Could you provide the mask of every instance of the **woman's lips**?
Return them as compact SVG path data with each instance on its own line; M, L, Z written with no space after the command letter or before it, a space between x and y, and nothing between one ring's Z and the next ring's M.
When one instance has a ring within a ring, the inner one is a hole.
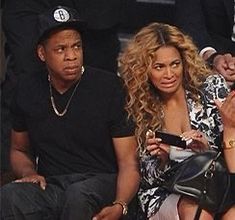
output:
M165 87L171 87L175 84L176 80L172 80L174 81L161 82L161 85Z

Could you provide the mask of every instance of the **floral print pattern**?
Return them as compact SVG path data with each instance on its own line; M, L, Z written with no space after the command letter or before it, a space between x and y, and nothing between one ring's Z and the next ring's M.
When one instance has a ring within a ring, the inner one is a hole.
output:
M188 91L186 91L186 98L188 106L189 116L192 129L199 130L204 133L207 137L211 148L219 150L221 143L221 133L223 129L221 122L221 118L213 99L218 99L222 101L225 99L229 91L226 83L224 79L221 75L217 74L209 76L203 84L201 88L201 95L200 93L201 104L196 103L191 97L191 93ZM161 184L164 184L163 173L172 165L172 161L166 166L164 170L159 169L160 164L160 160L155 156L151 156L147 153L141 156L140 162L142 178L141 183L140 189L138 195L142 209L148 218L155 214L159 209L161 205L169 193L161 187Z

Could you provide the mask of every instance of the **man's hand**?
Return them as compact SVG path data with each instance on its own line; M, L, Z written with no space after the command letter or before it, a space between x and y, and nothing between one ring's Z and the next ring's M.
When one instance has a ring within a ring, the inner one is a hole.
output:
M44 190L45 190L46 186L46 181L44 177L37 174L33 174L33 175L24 176L23 178L15 180L14 182L21 183L25 182L37 184Z
M228 54L220 55L215 56L215 57L213 61L213 67L215 71L223 75L227 82L230 87L235 81L235 56L234 58L231 54L227 53Z
M122 206L118 204L114 204L116 205L109 206L104 208L97 214L91 219L93 220L119 220L121 218L123 210L122 211Z

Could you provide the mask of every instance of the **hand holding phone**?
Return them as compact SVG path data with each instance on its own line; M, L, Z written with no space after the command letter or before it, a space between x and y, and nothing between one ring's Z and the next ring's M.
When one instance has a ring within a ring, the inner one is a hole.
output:
M161 142L165 144L171 145L174 146L180 147L184 149L186 148L187 144L185 140L182 140L182 138L180 136L164 132L158 131L155 132L155 137L157 138L161 138L162 140Z
M161 162L159 167L160 169L164 167L169 158L169 146L163 145L160 144L162 143L158 141L155 136L155 132L151 130L148 130L146 133L146 140L147 146L146 148L150 155L155 156L160 159Z

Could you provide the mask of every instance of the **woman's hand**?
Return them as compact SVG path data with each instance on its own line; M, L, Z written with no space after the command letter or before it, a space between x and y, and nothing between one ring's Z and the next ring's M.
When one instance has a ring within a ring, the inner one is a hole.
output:
M15 180L14 182L18 183L22 183L25 182L37 184L44 190L45 190L46 186L46 181L44 177L37 174L33 174L33 175L24 176L23 178Z
M184 141L188 142L187 147L188 148L192 149L193 151L198 152L204 151L209 149L209 146L208 141L204 134L201 132L197 130L193 130L192 128L192 130L185 132L180 135L182 138L182 140L186 140Z
M220 102L219 100L215 100L215 104L216 104L220 113L222 120L225 132L227 132L227 130L232 131L231 134L234 132L235 126L235 90L233 90L227 97L224 102Z
M146 143L147 147L146 148L152 156L153 155L160 157L163 163L165 164L169 157L170 146L162 143L160 142L162 141L161 138L155 138L155 135L153 131L149 130L148 130L146 134Z
M235 142L235 90L234 90L230 92L230 93L227 97L224 102L220 102L219 100L215 100L215 102L219 110L222 119L223 125L223 145L225 161L226 161L228 169L231 173L235 173L235 149L232 144L234 140Z

